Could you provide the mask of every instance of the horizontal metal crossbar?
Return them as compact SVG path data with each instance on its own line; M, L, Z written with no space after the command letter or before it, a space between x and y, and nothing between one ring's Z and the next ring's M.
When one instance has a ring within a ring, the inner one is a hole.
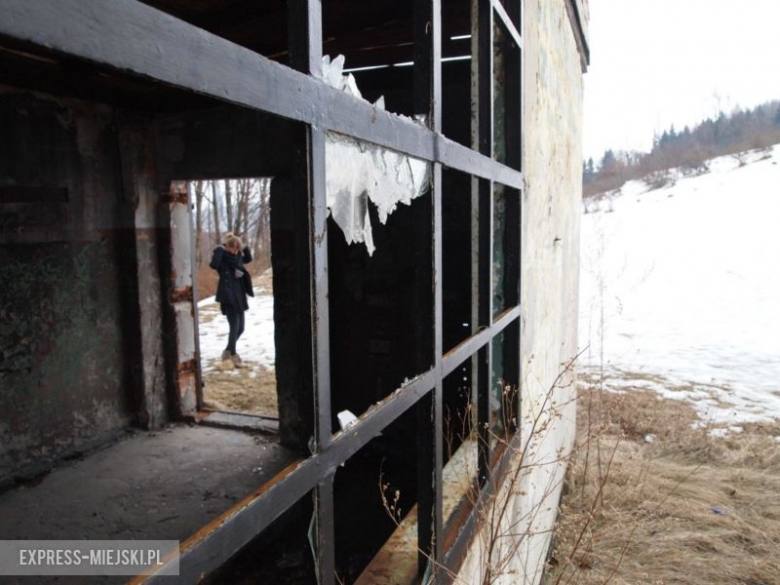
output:
M444 378L448 375L474 354L515 320L519 318L522 314L520 306L516 306L506 310L495 320L491 326L482 329L472 336L462 342L444 355L442 367Z

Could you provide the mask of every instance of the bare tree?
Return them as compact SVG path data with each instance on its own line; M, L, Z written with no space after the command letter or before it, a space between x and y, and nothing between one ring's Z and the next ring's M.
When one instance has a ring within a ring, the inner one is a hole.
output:
M266 266L270 266L271 259L270 248L270 187L271 179L266 178L259 181L257 187L257 196L251 211L253 218L253 224L247 228L252 230L253 234L253 252L255 257L259 259L262 265Z
M227 227L228 231L235 231L234 227L233 218L233 211L232 191L231 187L230 180L226 179L224 181L224 186L225 190L224 194L225 198L225 206L227 221Z
M195 211L196 215L195 220L195 236L196 258L196 265L199 269L202 263L202 243L203 221L202 205L205 192L206 186L204 181L195 181L193 184L195 196Z
M194 195L196 262L199 268L202 264L203 250L209 249L213 244L222 242L224 230L230 231L244 238L257 262L258 269L262 270L270 266L270 190L271 178L257 178L224 179L221 185L216 181L193 181L190 186Z
M220 229L220 224L219 201L217 191L216 182L212 180L211 184L212 192L212 216L214 224L214 233L216 237L217 243L222 241Z
M255 179L240 179L236 181L236 215L235 232L243 235L248 236L250 203L254 197L258 181Z

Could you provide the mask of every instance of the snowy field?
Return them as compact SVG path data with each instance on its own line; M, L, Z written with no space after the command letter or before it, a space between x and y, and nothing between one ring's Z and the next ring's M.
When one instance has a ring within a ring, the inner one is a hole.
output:
M274 370L275 358L273 308L273 297L270 288L270 273L266 273L255 279L254 296L248 299L249 309L245 314L245 331L239 340L237 346L237 352L248 366ZM222 351L227 347L228 327L226 318L222 314L213 296L198 302L200 348L204 374L212 371L220 365Z
M709 172L695 178L678 175L674 185L650 192L643 182L630 182L612 199L603 199L582 217L582 241L580 320L580 346L586 349L582 357L587 370L595 376L604 371L607 385L618 390L621 385L648 386L667 396L692 400L704 421L739 431L738 424L780 418L780 146L771 153L754 153L745 166L730 156L711 161Z

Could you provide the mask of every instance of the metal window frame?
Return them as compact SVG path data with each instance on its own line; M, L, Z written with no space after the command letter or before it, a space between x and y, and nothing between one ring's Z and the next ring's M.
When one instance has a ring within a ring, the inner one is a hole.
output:
M421 81L415 91L415 107L429 116L429 128L423 128L330 87L318 79L322 53L322 0L290 0L291 67L286 67L135 0L0 0L0 41L3 37L233 104L281 116L308 124L309 243L313 374L312 389L315 400L315 453L300 460L182 543L179 582L192 582L221 565L291 506L312 491L315 496L317 566L320 585L334 584L333 479L337 468L413 406L426 399L425 416L420 419L422 441L418 444L418 472L431 476L418 493L419 566L421 575L430 559L456 568L472 532L463 529L448 552L442 549L442 379L469 358L478 361L479 421L486 422L491 370L491 341L510 326L517 336L514 352L518 368L521 310L519 294L520 268L515 269L518 291L516 303L494 319L492 315L492 194L494 182L502 184L518 192L517 218L524 182L520 167L521 131L520 127L521 65L512 79L517 109L509 118L518 127L511 132L516 169L492 160L493 18L498 18L522 52L522 1L473 0L473 62L477 74L476 142L472 150L441 135L441 0L415 1L415 78ZM432 212L434 366L379 403L346 431L331 436L329 325L324 142L328 130L366 141L432 162ZM471 336L449 352L443 354L442 323L442 166L475 176L478 205L478 288L475 330ZM488 440L480 452L480 472L484 495L494 488L496 480ZM136 579L137 583L171 582L159 574Z

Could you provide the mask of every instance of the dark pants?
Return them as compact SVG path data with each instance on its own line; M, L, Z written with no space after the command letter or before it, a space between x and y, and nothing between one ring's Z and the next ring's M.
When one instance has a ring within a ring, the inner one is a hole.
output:
M228 344L226 348L232 355L236 355L236 344L241 335L244 331L245 320L243 311L236 311L231 308L226 308L225 315L229 324L229 331Z

